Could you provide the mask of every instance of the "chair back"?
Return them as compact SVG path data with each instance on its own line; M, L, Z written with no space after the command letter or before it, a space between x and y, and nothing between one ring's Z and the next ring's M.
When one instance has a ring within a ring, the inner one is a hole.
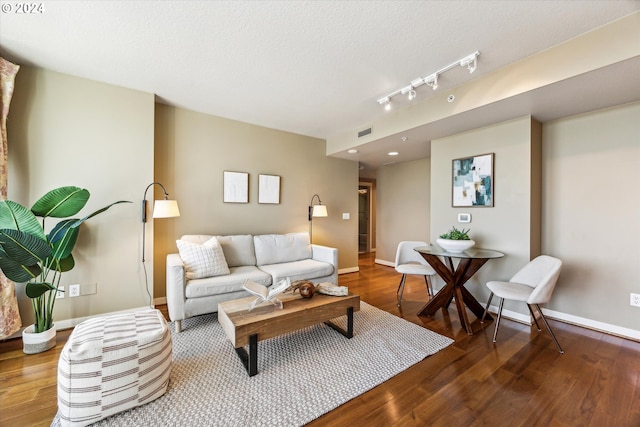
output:
M535 288L527 300L527 304L541 304L549 302L557 282L560 272L562 264L562 260L546 255L540 255L531 261L515 274L509 281L512 282L526 285Z
M419 253L414 250L414 248L422 246L428 246L427 242L421 241L401 241L397 248L395 263L396 267L403 264L416 263L424 265L429 265Z

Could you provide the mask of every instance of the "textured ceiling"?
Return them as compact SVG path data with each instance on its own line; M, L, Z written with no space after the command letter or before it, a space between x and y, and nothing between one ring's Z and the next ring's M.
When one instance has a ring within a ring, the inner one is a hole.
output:
M478 49L481 53L475 74L463 72L446 73L440 81L441 89L458 85L639 10L640 1L533 1L142 1L45 1L43 13L16 14L17 3L3 2L15 9L0 13L0 48L2 55L19 64L29 64L80 77L153 93L161 102L219 116L321 138L325 138L363 127L384 113L375 100Z

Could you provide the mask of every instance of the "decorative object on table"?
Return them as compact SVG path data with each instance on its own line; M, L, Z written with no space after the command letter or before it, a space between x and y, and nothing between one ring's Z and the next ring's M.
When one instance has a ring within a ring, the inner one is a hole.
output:
M491 292L481 320L483 322L494 295L501 298L498 311L493 338L495 344L501 317L504 301L506 299L525 302L537 327L538 332L542 332L531 306L536 307L559 352L563 354L564 352L550 326L539 305L549 302L560 274L562 263L560 259L545 255L540 255L531 261L517 272L508 282L502 281L490 281L485 284Z
M26 282L25 293L31 299L34 312L33 332L37 334L53 329L53 309L62 274L74 268L75 262L71 253L77 240L80 225L89 219L105 211L115 204L131 202L125 201L117 201L80 219L66 217L77 214L86 204L90 196L89 190L71 186L67 186L51 190L38 200L30 210L16 202L6 200L0 202L0 266L6 277L18 283ZM55 345L55 339L45 334L46 344L24 347L25 353L45 351ZM45 234L45 221L46 217L59 218L68 218L59 222L49 233ZM26 328L24 333L29 333L30 328ZM43 218L41 224L37 217ZM33 341L27 338L28 344Z
M147 208L147 202L146 198L148 189L155 185L160 186L163 192L164 199L160 200L155 200L152 218L171 218L180 216L179 208L176 200L168 200L169 195L163 185L158 182L153 182L147 186L144 192L142 202L142 262L145 280L145 289L149 297L149 306L152 307L152 297L148 287L148 283L145 259L146 236Z
M305 298L311 298L315 292L316 288L314 283L310 281L306 280L299 280L294 282L293 282L287 290L292 292L299 291L300 295Z
M453 159L452 197L452 207L459 207L472 206L481 207L494 207L494 196L493 165L494 153L465 158Z
M349 291L348 292L348 287L344 286L339 286L329 282L324 282L316 285L316 292L320 294L328 295L333 296L347 296Z
M460 253L474 246L475 242L471 240L468 233L471 229L466 229L458 230L455 226L446 233L440 235L436 242L441 248L448 252L455 253Z
M249 173L240 172L224 171L223 174L223 202L228 203L249 203L249 188L248 184L249 178Z
M397 248L395 263L395 270L402 275L396 294L397 296L397 306L401 307L402 298L407 274L414 275L423 275L429 296L433 295L430 277L437 273L433 269L419 253L414 250L417 247L428 246L426 242L420 241L401 241Z
M259 174L259 185L258 204L280 204L280 176L274 175L267 175Z
M253 295L257 297L250 305L248 311L253 310L258 305L264 302L268 302L282 309L282 301L277 296L291 288L291 283L289 278L281 280L277 285L275 285L270 288L251 280L246 280L243 286L244 289Z
M312 222L314 217L327 217L328 215L326 205L322 205L321 199L318 194L314 194L311 199L308 209L308 218L310 226L310 230L309 234L311 243L312 243ZM318 204L314 205L314 198L318 198Z

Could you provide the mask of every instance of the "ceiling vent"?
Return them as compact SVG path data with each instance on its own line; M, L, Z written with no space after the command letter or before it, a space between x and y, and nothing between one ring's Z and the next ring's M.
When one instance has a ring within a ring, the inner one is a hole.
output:
M372 129L370 128L363 130L358 132L358 138L368 135L372 133Z

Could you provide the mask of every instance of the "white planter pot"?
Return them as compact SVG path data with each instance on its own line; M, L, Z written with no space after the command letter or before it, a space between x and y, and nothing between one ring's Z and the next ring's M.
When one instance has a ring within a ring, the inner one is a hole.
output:
M55 325L43 332L39 333L33 333L34 327L35 326L31 325L24 329L22 334L23 340L23 352L26 354L34 354L43 352L52 348L56 345L56 330Z
M475 242L472 240L452 240L439 238L435 241L441 248L448 252L455 253L460 253L474 246Z

